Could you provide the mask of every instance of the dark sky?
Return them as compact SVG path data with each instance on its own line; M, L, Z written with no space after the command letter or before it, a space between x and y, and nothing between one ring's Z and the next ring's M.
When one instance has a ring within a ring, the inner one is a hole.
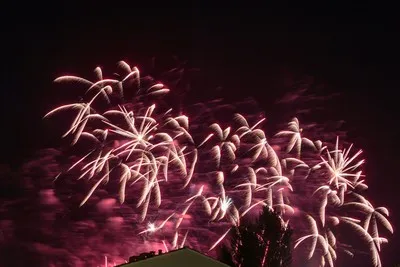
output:
M394 226L398 225L400 212L397 208L398 199L396 191L399 185L398 171L399 151L398 101L400 45L398 34L399 23L395 7L376 2L357 5L310 4L294 6L290 5L275 6L267 4L219 4L175 5L169 1L159 7L155 4L144 7L140 4L126 5L111 0L107 6L99 2L84 5L62 4L37 4L30 6L20 3L2 7L1 26L2 32L1 111L2 127L1 131L2 143L1 163L17 166L32 155L35 150L50 144L46 135L46 128L41 118L59 99L52 84L53 79L66 72L87 75L98 65L106 66L111 72L117 61L125 59L132 63L142 63L150 58L176 55L201 69L202 76L211 87L222 86L239 95L268 99L277 96L288 75L310 75L326 86L326 93L339 92L344 100L331 111L339 118L347 121L358 146L365 148L367 157L367 173L372 195L381 204L387 203L393 214ZM383 251L384 259L399 262L399 256L393 255L399 245L398 234L395 234L394 241ZM198 95L200 100L203 92L199 90Z

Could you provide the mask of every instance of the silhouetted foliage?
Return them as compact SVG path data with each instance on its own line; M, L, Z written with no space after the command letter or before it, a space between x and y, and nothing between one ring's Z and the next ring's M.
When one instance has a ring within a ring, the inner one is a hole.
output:
M278 214L265 207L256 222L252 223L245 223L239 226L231 228L230 244L224 244L220 247L219 254L219 260L233 267L268 267L289 266L291 262L291 255L290 242L292 231L282 220Z

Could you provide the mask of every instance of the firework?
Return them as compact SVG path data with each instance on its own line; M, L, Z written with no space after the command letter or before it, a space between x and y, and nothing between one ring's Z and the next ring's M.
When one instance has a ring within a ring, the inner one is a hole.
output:
M323 140L312 140L306 136L297 118L289 122L286 128L269 139L262 128L265 117L258 115L235 114L231 123L220 122L214 115L221 112L201 104L196 106L193 116L187 116L170 109L157 108L163 96L170 91L164 85L147 78L141 78L138 69L120 61L121 72L111 79L104 78L100 68L95 69L96 81L70 76L59 77L56 82L79 82L87 87L83 102L57 107L44 116L50 118L65 113L71 114L71 123L63 135L74 147L84 143L85 151L80 151L80 155L61 175L75 174L78 180L84 180L90 187L80 204L85 205L93 199L98 200L97 191L118 186L117 194L120 202L134 207L137 235L145 242L152 242L167 250L179 248L187 244L206 252L215 248L228 235L231 225L239 225L242 217L255 215L262 206L268 206L278 212L287 223L293 222L295 240L294 246L304 257L318 261L320 265L334 266L339 250L354 255L354 244L346 244L347 240L340 240L337 234L343 225L350 227L368 247L373 266L381 266L379 255L381 244L388 242L377 229L381 225L392 234L393 229L387 218L390 212L384 207L375 208L361 193L367 188L361 168L364 161L360 159L361 151L353 153L352 146L342 149L338 138L333 146ZM205 232L209 240L197 241Z

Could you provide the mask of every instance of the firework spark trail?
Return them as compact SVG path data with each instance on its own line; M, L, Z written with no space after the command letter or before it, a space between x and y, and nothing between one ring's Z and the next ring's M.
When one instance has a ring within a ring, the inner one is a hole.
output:
M162 97L170 91L162 84L141 78L138 69L122 61L119 65L122 72L112 79L104 78L101 68L96 68L96 82L73 76L66 76L56 79L57 82L80 82L87 87L84 103L71 104L55 108L44 117L50 118L64 112L74 112L75 117L63 137L72 137L72 145L86 144L89 148L66 167L62 177L75 176L91 186L81 200L82 209L100 203L107 189L112 200L116 193L122 205L114 210L129 209L129 218L117 217L109 225L120 227L129 221L135 225L124 229L124 233L138 236L125 239L129 245L142 240L144 249L149 246L153 248L169 250L188 245L205 252L221 243L232 225L238 225L244 216L255 216L262 206L267 205L277 211L285 221L305 227L294 227L295 246L306 257L318 260L321 265L333 266L341 248L335 234L340 224L349 224L369 247L373 266L380 266L379 251L387 239L379 235L378 228L379 222L391 233L393 229L387 218L390 212L384 207L374 208L371 203L362 196L362 191L367 188L360 169L363 163L359 158L361 151L353 153L351 147L342 149L338 138L333 146L323 140L312 140L312 131L307 127L303 130L297 117L290 121L286 127L269 139L262 128L266 117L254 111L238 114L243 105L247 111L252 105L247 102L237 103L236 108L231 105L224 105L218 100L191 106L195 112L188 111L192 116L187 116L157 107ZM231 123L225 123L228 113L233 119ZM126 94L134 95L131 101L126 101ZM116 255L130 256L123 253L114 251ZM112 259L112 251L107 251L107 255ZM351 253L351 246L347 246L345 250ZM343 245L347 240L339 241ZM200 238L207 235L209 239Z

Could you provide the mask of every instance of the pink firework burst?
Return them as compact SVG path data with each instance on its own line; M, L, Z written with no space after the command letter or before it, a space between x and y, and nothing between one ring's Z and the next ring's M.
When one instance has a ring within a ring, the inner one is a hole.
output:
M101 229L106 232L123 233L120 237L124 246L115 246L107 251L98 248L98 252L118 260L140 250L158 249L169 250L188 245L214 256L214 248L228 236L231 225L238 225L245 216L252 217L265 205L278 212L286 223L292 223L294 230L294 246L299 257L315 261L320 265L334 266L340 251L353 255L357 251L356 246L338 234L345 227L356 234L362 247L366 247L373 266L381 266L379 251L387 239L381 235L380 226L392 233L393 229L388 219L389 213L385 207L375 207L362 194L367 187L361 169L363 162L360 158L361 151L354 151L352 146L342 147L338 138L333 145L322 140L313 140L311 130L303 130L298 118L294 118L273 137L268 137L263 128L265 118L262 113L248 112L240 106L251 107L254 103L246 102L223 106L219 100L194 105L187 109L186 115L164 107L162 99L171 90L149 78L142 78L138 69L130 66L125 62L119 62L119 74L111 78L104 78L101 68L95 68L96 80L92 81L74 76L59 77L56 82L78 82L86 87L83 101L57 107L45 115L48 119L65 114L70 117L63 136L76 148L69 164L61 164L64 171L56 178L64 180L75 178L85 189L85 195L77 194L82 209L95 206L105 219ZM55 205L59 202L52 191L45 191L40 194L47 197L47 205ZM86 222L82 219L77 227L84 227L87 231L100 226L91 224L88 214ZM232 119L226 123L228 114ZM140 242L141 248L135 248Z

